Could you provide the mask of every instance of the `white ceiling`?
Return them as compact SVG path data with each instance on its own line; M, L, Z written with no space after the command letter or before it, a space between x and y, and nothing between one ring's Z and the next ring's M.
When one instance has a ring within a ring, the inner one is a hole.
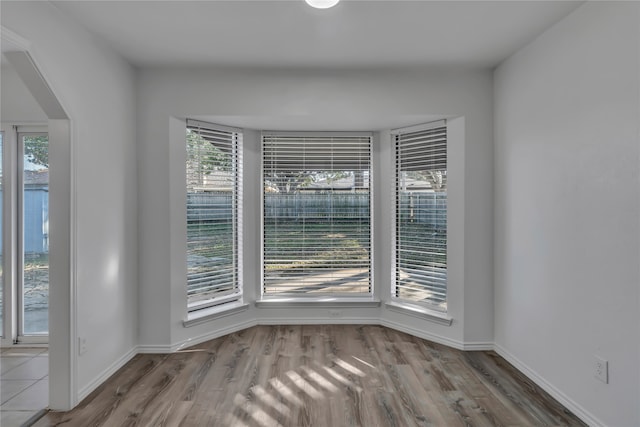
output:
M190 66L335 68L440 66L493 67L580 5L579 1L386 1L344 0L334 8L326 10L312 9L301 0L273 1L268 0L248 1L238 0L216 1L52 1L65 13L69 14L109 44L132 64L140 67L153 66Z
M189 116L194 119L214 123L221 123L228 126L242 128L257 129L265 131L347 131L366 132L374 130L399 128L411 126L420 123L426 123L446 118L449 116L437 115L411 115L373 114L369 113L361 115L353 113L348 115L316 115L296 116L292 115L284 116L269 115L249 116L210 115L206 116Z

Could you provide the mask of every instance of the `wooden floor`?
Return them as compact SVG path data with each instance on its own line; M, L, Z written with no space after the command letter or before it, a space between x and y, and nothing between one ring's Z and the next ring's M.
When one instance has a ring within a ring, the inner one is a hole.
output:
M47 413L35 426L252 426L331 426L535 426L586 425L493 352L462 352L380 326L336 325L300 326L259 326L213 340L170 355L138 355L69 413Z

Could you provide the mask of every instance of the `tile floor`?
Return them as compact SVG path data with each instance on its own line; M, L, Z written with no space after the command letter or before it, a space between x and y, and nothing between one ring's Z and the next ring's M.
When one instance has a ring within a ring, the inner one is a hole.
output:
M11 347L0 349L0 427L18 427L39 411L48 406L48 348L22 348Z

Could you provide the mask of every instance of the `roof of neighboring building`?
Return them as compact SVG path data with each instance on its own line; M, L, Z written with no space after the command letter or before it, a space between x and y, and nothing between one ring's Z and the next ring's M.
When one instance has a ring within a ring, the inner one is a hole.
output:
M48 185L49 181L49 169L42 169L38 170L24 170L24 185Z

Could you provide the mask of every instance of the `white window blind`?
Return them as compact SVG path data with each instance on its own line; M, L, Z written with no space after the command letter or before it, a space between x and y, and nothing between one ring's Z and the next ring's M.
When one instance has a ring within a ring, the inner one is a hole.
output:
M240 279L241 263L241 247L242 153L242 135L240 131L198 121L188 120L186 138L187 157L186 164L187 212L187 298L189 312L195 311L238 300L241 295L242 288Z
M330 294L370 294L371 290L371 173L371 136L331 136L323 134L304 134L294 135L282 134L263 134L263 295L277 295L318 296Z
M446 124L442 121L436 123L394 131L396 151L396 192L395 259L393 297L414 302L424 302L437 309L446 311L447 307L447 141Z

